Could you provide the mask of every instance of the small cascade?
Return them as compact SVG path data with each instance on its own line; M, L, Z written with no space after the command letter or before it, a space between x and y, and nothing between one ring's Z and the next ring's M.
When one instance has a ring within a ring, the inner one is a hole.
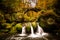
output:
M31 27L31 34L34 34L34 31L32 25L30 23Z
M34 35L34 31L32 26L30 22L31 32L31 34L27 37L31 37L34 38L38 37L35 33Z
M25 34L26 33L25 29L25 25L23 28L22 26L22 34Z
M40 36L48 36L48 33L45 33L41 27L40 28L39 23L37 23L37 28L38 26L36 34Z
M25 4L30 6L28 7L35 8L36 6L37 0L25 0L27 1L24 0L24 3L27 3Z
M21 36L26 36L26 32L25 27L24 25L22 28L22 33L18 35Z
M31 34L27 35L26 32L25 27L26 29L26 25L25 24L22 28L22 30L21 34L18 34L17 37L14 37L14 36L9 39L12 39L21 40L26 38L31 39L29 38L33 39L37 39L36 38L38 39L39 38L39 40L40 40L40 38L42 38L48 40L46 37L49 36L47 32L46 34L41 27L40 27L38 22L37 24L37 32L35 34L33 27L31 23L30 24L31 30Z
M31 3L32 4L30 4L33 9L36 5L36 2L35 4L32 0Z
M43 34L41 33L45 32L43 30L39 25L39 23L37 23L37 30L36 34L41 35Z
M33 8L35 8L38 1L36 0L30 0L30 6Z

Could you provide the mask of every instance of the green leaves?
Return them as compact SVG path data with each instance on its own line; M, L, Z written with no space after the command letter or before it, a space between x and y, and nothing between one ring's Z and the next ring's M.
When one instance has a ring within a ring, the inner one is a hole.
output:
M16 30L21 31L22 29L22 25L23 24L19 23L15 25Z
M9 33L11 34L15 34L17 31L15 27L12 27Z
M5 30L5 32L13 33L17 33L15 32L20 31L21 33L22 27L22 22L33 22L32 23L33 28L36 28L37 24L36 26L36 21L38 21L39 21L40 25L40 26L45 28L46 27L50 27L54 24L55 26L55 24L59 24L60 18L57 17L59 17L55 12L54 10L56 9L52 9L55 7L53 7L55 3L57 0L38 0L38 2L36 8L38 8L40 11L37 12L30 10L30 8L20 1L23 1L21 0L12 0L14 1L10 0L1 0L1 3L0 4L2 8L0 10L0 20L1 24L0 25L3 25L1 26L2 28L0 29L4 28L4 30L1 31L4 31ZM26 27L26 29L29 33L30 31L30 27L29 23L28 23ZM24 13L28 8L29 11L24 14ZM34 10L36 10L35 8ZM25 6L26 6L26 7L25 8ZM40 20L38 20L38 19L39 19ZM55 23L55 21L56 21L56 22Z

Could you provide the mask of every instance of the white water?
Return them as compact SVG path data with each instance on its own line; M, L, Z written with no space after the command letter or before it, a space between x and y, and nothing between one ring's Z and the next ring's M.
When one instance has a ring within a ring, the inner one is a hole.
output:
M22 33L18 35L22 36L26 36L26 32L25 27L24 25L22 28Z
M37 32L35 34L34 31L32 24L30 23L31 30L31 34L29 35L28 36L29 37L35 38L38 37L48 36L48 33L45 33L41 27L40 27L38 22L37 24ZM18 35L20 36L27 36L26 33L25 26L24 27L23 25L21 34Z
M40 28L39 23L37 23L37 27L38 27L36 34L39 36L48 36L48 33L45 33L41 27Z
M43 34L41 33L45 32L43 30L39 25L39 23L37 23L37 30L36 34L41 35Z
M23 34L27 33L25 31L25 26L23 26L22 29L22 34Z
M35 33L34 35L34 31L32 26L30 22L31 32L31 34L27 37L31 37L34 38L38 37Z
M28 7L35 8L37 1L38 0L24 0L24 3L27 3L25 4L30 6Z
M31 32L31 33L28 37L36 38L37 37L41 38L45 36L48 36L48 33L45 33L41 27L40 27L38 22L37 24L37 30L36 34L35 34L32 26L30 22Z
M30 6L31 8L35 8L37 1L38 0L30 0Z
M30 35L26 35L25 26L22 27L22 31L21 34L19 34L17 35L22 37L20 38L21 37L18 38L17 36L17 38L13 36L13 37L10 38L12 39L21 40L26 37L33 38L42 38L46 40L49 40L46 38L48 35L48 33L45 33L41 27L40 27L38 22L37 24L37 31L35 35L31 22L30 24L31 30L31 34ZM24 36L25 36L25 37L24 38Z
M36 5L37 4L31 1L31 4L30 4L33 9Z
M32 25L31 26L31 34L34 34L34 31Z

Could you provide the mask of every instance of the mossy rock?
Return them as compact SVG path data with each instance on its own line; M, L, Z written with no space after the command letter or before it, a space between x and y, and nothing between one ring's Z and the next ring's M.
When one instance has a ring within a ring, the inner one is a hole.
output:
M19 23L15 25L16 30L21 31L22 29L22 25L23 24Z

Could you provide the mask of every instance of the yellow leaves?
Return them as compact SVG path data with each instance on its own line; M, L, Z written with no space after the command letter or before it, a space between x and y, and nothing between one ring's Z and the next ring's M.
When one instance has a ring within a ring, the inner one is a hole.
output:
M29 21L30 19L31 18L26 15L28 14L25 14L24 17L24 21Z
M35 27L37 26L35 20L33 23L32 21L32 26Z
M37 16L36 12L32 11L30 11L26 14L30 17L34 17Z
M53 4L58 0L47 0L47 4Z
M44 2L47 0L38 0L37 6L36 7L41 9L44 8L46 3Z
M32 22L33 25L37 25L35 23L37 22Z
M38 12L30 11L28 12L24 15L24 19L30 21L35 21L36 19L39 15L39 13Z
M24 3L20 3L21 8L24 8L25 6L25 4Z
M39 11L38 13L39 17L41 15L41 11Z
M43 9L41 8L45 9L49 6L47 5L52 6L58 1L56 0L38 0L37 6L35 7L39 8Z
M16 33L17 31L15 27L12 27L9 33Z
M19 23L14 26L17 28L22 28L22 24L20 23Z
M48 13L54 13L54 10L52 8L51 10L47 10Z
M23 13L19 12L18 11L15 15L15 17L16 19L21 21L21 20L23 17Z
M15 22L11 22L13 23L3 23L4 26L5 24L7 29L14 27L12 26L15 25Z
M46 15L51 15L49 14L54 15L55 15L55 13L53 9L49 10L48 10L43 14Z
M7 23L6 24L6 28L11 28L13 26L11 24Z

